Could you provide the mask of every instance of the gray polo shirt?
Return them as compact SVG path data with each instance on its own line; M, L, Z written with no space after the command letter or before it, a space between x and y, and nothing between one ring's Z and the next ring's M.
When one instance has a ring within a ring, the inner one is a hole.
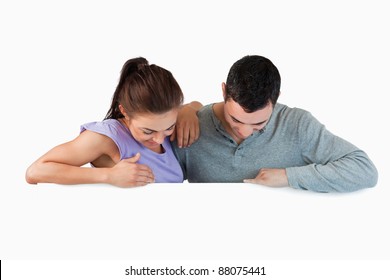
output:
M376 168L365 153L350 143L332 134L308 112L301 109L291 108L278 103L275 107L269 122L263 130L254 133L238 145L226 131L212 110L212 104L203 107L198 113L201 134L199 139L188 148L178 148L175 142L173 146L174 150L182 168L185 177L190 182L243 182L244 179L255 178L261 168L285 168L290 186L295 188L304 189L320 192L347 192L375 186L378 176Z

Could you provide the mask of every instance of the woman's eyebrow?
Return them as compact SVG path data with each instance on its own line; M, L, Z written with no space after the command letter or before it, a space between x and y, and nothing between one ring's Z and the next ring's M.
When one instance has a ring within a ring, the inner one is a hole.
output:
M156 132L158 131L149 128L143 127L141 127L141 129L150 131L151 132ZM169 127L166 129L164 130L169 130L170 129L177 124L175 123L173 124Z

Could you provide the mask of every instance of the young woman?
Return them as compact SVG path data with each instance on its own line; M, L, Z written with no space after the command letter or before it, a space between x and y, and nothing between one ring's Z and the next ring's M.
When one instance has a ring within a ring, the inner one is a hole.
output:
M44 183L79 184L105 183L121 187L139 186L154 182L183 182L182 170L172 151L169 137L174 131L179 110L183 102L183 94L178 84L170 72L156 65L149 65L145 58L129 59L123 66L119 82L113 97L111 106L104 120L100 122L94 122L81 125L81 134L72 141L59 145L42 156L27 169L26 176L26 181L31 184ZM81 167L87 163L91 163L94 168Z

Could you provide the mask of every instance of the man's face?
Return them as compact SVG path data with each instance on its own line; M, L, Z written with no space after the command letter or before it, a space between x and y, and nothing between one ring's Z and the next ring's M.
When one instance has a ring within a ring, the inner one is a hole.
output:
M254 133L252 132L258 131L264 128L271 116L273 109L272 103L271 102L264 108L254 112L250 113L245 112L241 106L230 98L224 104L224 117L230 128L230 132L237 138L242 141Z

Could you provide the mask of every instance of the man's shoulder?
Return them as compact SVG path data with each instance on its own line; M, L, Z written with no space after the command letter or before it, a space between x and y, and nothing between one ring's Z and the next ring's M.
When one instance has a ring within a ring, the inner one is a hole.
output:
M274 111L275 115L277 115L281 118L294 119L298 118L307 117L311 116L311 113L308 111L300 108L294 107L290 107L286 105L279 103L278 102L275 106Z
M212 114L212 108L213 104L207 104L208 105L204 105L202 108L198 110L197 114L199 118L202 118L208 116Z
M213 111L213 107L214 103L203 106L200 110L199 110L197 114L201 128L202 129L208 128L216 125L215 122L216 122L216 118Z
M310 129L308 128L311 127L321 125L318 121L309 111L299 108L293 107L289 107L285 105L277 103L275 106L273 115L272 120L272 125L276 127L281 125L284 127L288 127L291 129L295 129L298 127Z

